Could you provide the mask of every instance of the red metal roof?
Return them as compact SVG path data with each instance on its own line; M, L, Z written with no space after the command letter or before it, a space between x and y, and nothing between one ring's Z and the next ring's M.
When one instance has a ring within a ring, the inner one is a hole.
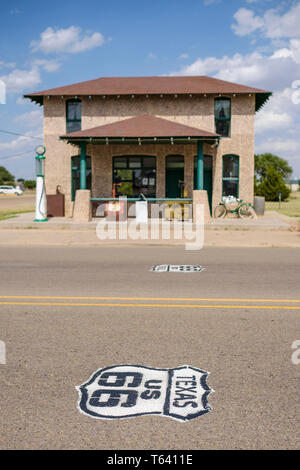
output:
M188 126L151 115L144 114L142 115L89 129L68 134L61 138L71 140L73 137L76 141L80 138L118 138L127 137L132 138L155 137L159 138L164 137L207 137L216 138L220 135L213 133L193 127Z

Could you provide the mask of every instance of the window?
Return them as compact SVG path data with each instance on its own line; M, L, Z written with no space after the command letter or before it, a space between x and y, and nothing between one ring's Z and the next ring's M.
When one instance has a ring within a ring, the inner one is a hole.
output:
M227 196L231 195L238 198L239 192L239 157L235 155L223 155L223 186L222 195Z
M121 196L126 196L132 198L136 198L142 193L147 197L156 197L156 158L148 156L122 156L122 157L113 157L113 185L115 185L116 197Z
M216 98L215 101L215 125L216 133L224 137L230 137L231 127L231 102L229 98Z
M77 100L73 99L75 100L68 100L66 103L66 127L67 133L71 133L73 132L80 131L81 129L81 100Z
M71 200L74 201L75 199L76 190L81 188L80 187L80 156L75 156L71 157L71 172L72 176L71 187ZM91 165L91 158L90 156L86 156L86 189L91 189L91 172L92 174Z

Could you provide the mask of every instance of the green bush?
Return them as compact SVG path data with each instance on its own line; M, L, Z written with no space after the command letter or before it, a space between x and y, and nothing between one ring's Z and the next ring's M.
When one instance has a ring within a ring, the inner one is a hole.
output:
M24 185L25 188L28 189L35 189L36 187L36 181L34 180L25 180Z
M1 166L0 167L0 185L14 185L14 177L5 167Z
M290 193L290 189L286 185L280 173L273 168L269 166L266 170L265 175L259 184L256 180L255 189L255 194L258 196L264 196L267 201L279 201L279 193L281 193L281 200L284 201L289 197Z
M279 157L270 153L266 153L264 154L255 155L255 172L259 180L266 177L266 173L268 168L272 167L274 169L280 174L282 178L287 179L291 177L293 170L285 159Z

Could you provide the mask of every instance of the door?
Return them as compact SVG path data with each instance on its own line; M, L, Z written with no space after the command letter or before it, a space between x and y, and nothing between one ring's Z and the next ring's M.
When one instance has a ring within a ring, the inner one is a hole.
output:
M180 155L172 155L166 157L166 198L179 198L183 197L182 193L184 184L184 157Z
M74 201L75 199L76 190L81 188L80 187L80 156L75 156L71 157L71 200ZM91 158L90 156L86 156L86 189L87 189L91 190L92 182L91 177L92 179L91 162Z
M203 174L203 189L207 191L209 204L210 208L210 211L212 211L212 156L206 155L204 155L203 162L204 171ZM197 185L197 157L195 157L194 162L194 189L196 189Z

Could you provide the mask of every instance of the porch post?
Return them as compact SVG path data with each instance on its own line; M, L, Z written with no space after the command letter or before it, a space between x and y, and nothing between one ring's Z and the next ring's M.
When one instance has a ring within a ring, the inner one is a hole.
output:
M198 140L197 145L197 182L196 189L199 190L203 190L203 142L200 140Z
M81 190L85 190L86 188L86 143L81 143L80 163L80 188Z

